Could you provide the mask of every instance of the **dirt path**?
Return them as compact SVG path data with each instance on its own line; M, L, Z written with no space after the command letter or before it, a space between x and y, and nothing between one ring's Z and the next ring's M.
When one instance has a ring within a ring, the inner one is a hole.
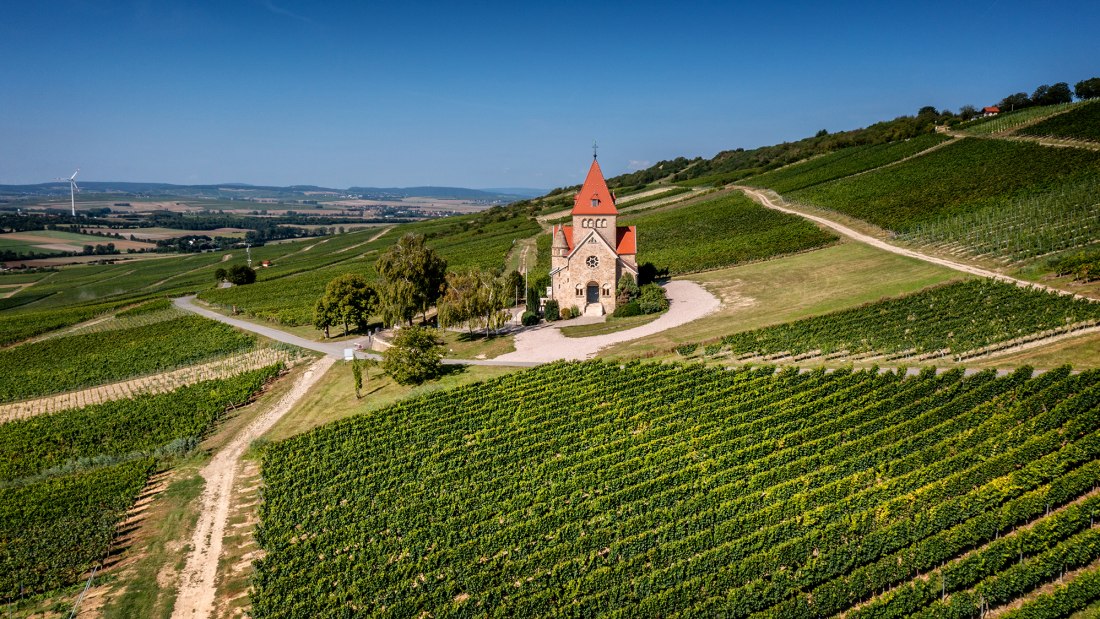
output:
M201 512L191 542L191 549L180 577L180 584L172 617L183 619L204 619L212 616L215 606L216 577L230 506L231 494L240 465L239 460L251 443L269 429L296 404L334 363L334 358L327 356L317 361L299 377L289 392L273 407L251 423L214 456L201 472L206 484L201 497Z
M826 218L806 213L779 205L772 201L763 191L743 186L735 186L740 190L766 207L782 212L800 216L825 226L844 236L879 249L903 256L920 260L962 272L1014 284L1021 287L1033 287L1064 295L1071 295L1076 298L1091 300L1091 298L1041 284L1015 278L993 271L929 255L897 246L856 231Z

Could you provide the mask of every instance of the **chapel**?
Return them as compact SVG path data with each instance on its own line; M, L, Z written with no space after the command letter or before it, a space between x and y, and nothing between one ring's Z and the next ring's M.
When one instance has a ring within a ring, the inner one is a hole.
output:
M636 230L634 226L618 226L615 196L609 190L595 155L582 187L575 197L572 212L572 225L555 225L552 230L550 298L557 300L560 308L572 307L587 315L600 315L613 312L616 306L616 291L619 279L625 273L630 273L637 281L638 273L636 254Z

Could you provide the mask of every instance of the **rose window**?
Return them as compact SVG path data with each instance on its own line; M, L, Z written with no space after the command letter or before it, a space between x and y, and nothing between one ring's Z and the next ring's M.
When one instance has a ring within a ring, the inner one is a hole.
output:
M599 264L599 260L597 256L590 256L586 258L585 264L590 268L597 268Z

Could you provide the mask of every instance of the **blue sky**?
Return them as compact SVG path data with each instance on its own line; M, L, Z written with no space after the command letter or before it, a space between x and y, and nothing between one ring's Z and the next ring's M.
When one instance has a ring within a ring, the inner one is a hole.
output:
M990 105L1008 94L1050 83L1100 76L1100 1L1037 2L512 2L508 3L322 2L243 0L217 2L6 1L0 11L0 184L46 182L80 167L82 179L187 183L315 184L334 187L435 185L548 188L582 182L594 138L600 144L600 163L608 176L678 156L712 156L720 150L797 140L824 128L832 131L856 128L932 106Z

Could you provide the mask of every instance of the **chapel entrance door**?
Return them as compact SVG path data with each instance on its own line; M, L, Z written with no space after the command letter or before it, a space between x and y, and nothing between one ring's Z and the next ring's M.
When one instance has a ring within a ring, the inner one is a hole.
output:
M586 302L591 304L592 303L599 303L599 288L598 284L594 283L588 283L586 291Z

